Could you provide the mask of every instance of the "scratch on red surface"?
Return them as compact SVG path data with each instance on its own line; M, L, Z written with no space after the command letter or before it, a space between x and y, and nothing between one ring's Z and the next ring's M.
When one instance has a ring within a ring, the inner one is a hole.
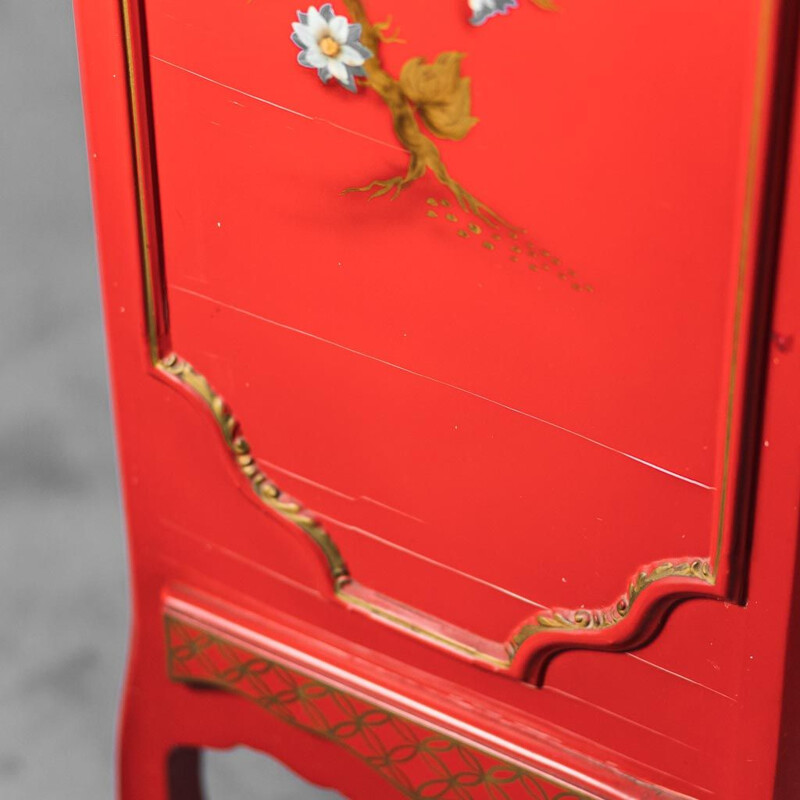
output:
M304 330L271 319L242 308L229 304L179 285L170 284L169 289L189 295L235 312L342 350L416 377L450 389L525 417L604 449L668 476L708 491L714 491L716 487L680 474L604 443L554 422L473 391L385 360L371 354L363 352Z
M319 512L315 510L315 517L325 522L331 523L380 543L405 554L480 584L525 603L541 609L547 608L545 605L511 591L503 587L429 557L391 541L365 529L342 521Z
M152 55L150 59L181 71L194 77L271 107L300 117L310 121L328 125L341 131L367 140L396 151L405 152L403 148L397 145L346 127L325 118L309 115L297 110L287 107L219 81L162 58ZM243 104L237 103L240 107Z
M248 558L237 552L216 543L183 527L174 521L164 517L159 517L158 522L175 533L202 545L210 550L218 552L226 557L244 564L271 577L271 578L317 597L321 597L321 593L311 586L299 582L281 573L271 569L259 561Z
M280 473L350 502L357 503L361 502L375 506L420 524L427 525L427 521L402 510L365 495L354 496L291 470L262 458L257 458L258 462L264 466L266 470Z
M593 708L600 712L614 717L660 737L664 738L685 748L699 753L700 749L682 740L675 738L626 716L610 710L594 702L580 697L560 689L550 686L546 689L553 693L561 695L575 701Z

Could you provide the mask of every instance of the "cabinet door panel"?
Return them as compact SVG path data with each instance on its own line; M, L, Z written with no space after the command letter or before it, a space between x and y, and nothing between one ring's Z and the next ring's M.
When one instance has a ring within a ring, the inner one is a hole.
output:
M771 10L767 1L741 0L723 10L673 2L565 4L556 12L527 3L472 26L464 4L407 1L399 11L386 0L343 0L324 18L282 0L225 7L209 0L147 0L145 8L162 261L154 272L155 293L170 310L170 343L158 345L157 365L207 402L257 495L308 542L342 603L486 667L522 676L563 647L625 647L640 643L657 626L669 600L686 595L724 596L730 592L734 485L756 217L767 90ZM297 61L320 59L349 79L338 50L355 45L367 59L351 91ZM222 398L244 426L250 445L242 450ZM274 498L273 481L299 499L297 506ZM332 63L317 47L325 36Z

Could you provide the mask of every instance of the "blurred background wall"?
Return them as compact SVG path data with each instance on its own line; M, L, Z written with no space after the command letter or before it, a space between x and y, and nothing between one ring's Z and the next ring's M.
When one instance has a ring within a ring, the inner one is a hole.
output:
M73 24L70 0L0 0L0 799L9 800L107 800L114 796L114 746L118 698L124 667L128 619L124 532L118 493ZM303 800L334 796L308 786L271 760L244 751L207 757L210 800Z
M123 668L127 627L123 531L117 489L80 98L71 11L68 0L0 0L0 798L111 798L116 700Z

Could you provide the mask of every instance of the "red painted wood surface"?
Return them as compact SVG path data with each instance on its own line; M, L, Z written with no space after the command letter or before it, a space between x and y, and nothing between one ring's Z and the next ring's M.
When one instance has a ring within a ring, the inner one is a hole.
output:
M662 790L700 798L769 798L775 785L798 518L798 371L793 342L800 304L794 279L796 187L790 187L767 372L768 388L760 460L739 446L756 434L763 370L747 373L759 333L772 269L764 237L775 232L784 163L772 157L788 126L771 112L770 98L786 104L788 13L766 0L738 0L724 9L669 3L562 3L554 14L526 5L477 29L466 25L464 3L369 2L372 20L393 16L406 43L382 45L381 58L395 76L411 56L463 50L478 124L464 140L440 145L450 173L524 232L493 234L429 175L393 200L340 192L406 169L385 105L365 88L353 96L300 68L288 32L297 8L284 0L224 6L205 0L149 0L128 6L131 39L126 49L119 5L106 1L76 3L122 474L128 512L136 604L121 775L129 797L163 797L163 757L170 746L246 743L273 752L300 772L355 797L388 796L374 775L230 696L194 695L166 678L162 621L167 596L214 615L222 635L244 626L376 683L469 729L471 742L525 754L522 763L601 797L646 797ZM359 592L376 592L421 626L501 648L519 627L544 612L612 607L637 573L663 561L708 560L715 582L666 579L645 588L618 625L530 637L506 676L343 604L315 545L295 526L259 505L197 396L153 366L151 348L159 359L174 350L204 375L237 416L262 470L311 510L340 547ZM555 658L536 689L525 669L553 647L624 648L652 636L660 634L636 653L566 652ZM761 461L752 537L742 486ZM692 599L665 616L669 600L688 592L741 603ZM131 58L138 111L131 124L126 57ZM153 323L148 330L143 274L152 283ZM150 251L143 273L140 214Z
M340 545L355 579L404 603L498 641L539 607L599 607L615 601L637 569L656 560L712 555L717 536L737 272L742 242L759 6L751 1L728 13L689 11L689 27L672 6L567 8L551 16L526 7L481 29L470 28L456 2L432 20L427 2L407 3L394 20L408 44L384 46L384 57L396 74L407 57L450 49L466 52L479 124L466 140L441 145L448 167L470 190L529 232L514 241L503 235L492 252L481 246L487 235L457 238L473 218L454 208L458 222L426 217L428 197L453 200L430 176L394 200L340 194L343 189L404 172L407 157L397 150L388 113L377 98L324 87L297 64L287 34L295 4L255 3L221 15L215 2L153 3L147 6L164 248L174 348L207 376L235 410L266 470L317 513ZM527 242L556 255L559 264L527 257ZM391 2L366 4L376 20L393 13ZM709 41L732 57L715 59L702 44Z

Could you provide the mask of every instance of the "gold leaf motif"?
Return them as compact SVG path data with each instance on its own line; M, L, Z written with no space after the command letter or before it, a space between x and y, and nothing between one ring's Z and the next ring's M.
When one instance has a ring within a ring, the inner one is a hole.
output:
M426 126L435 135L441 138L457 140L464 138L478 120L471 115L471 92L470 79L460 75L460 64L465 54L455 52L447 52L439 55L433 64L428 64L420 57L412 58L403 66L399 81L402 92L417 109Z

